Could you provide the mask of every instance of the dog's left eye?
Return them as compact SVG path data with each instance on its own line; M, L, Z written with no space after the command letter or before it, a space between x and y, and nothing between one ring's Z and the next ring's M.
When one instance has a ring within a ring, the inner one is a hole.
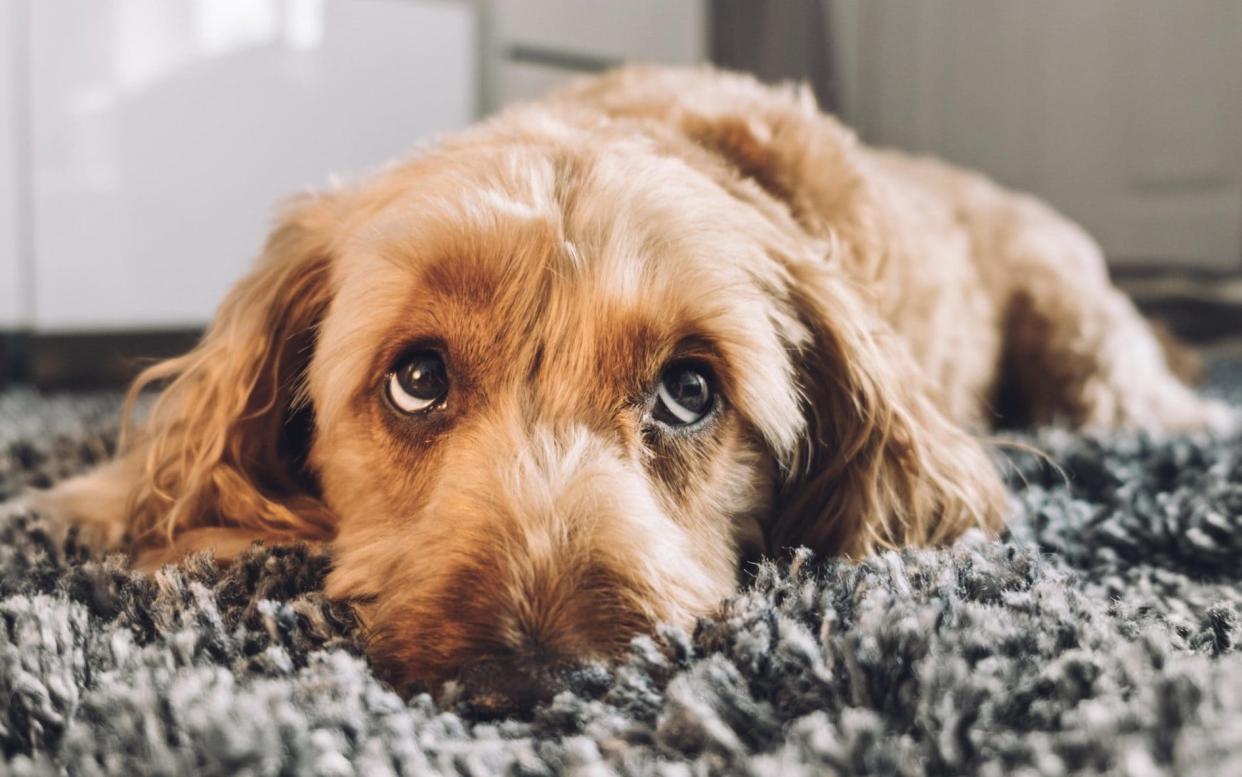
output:
M448 392L449 381L443 360L439 354L428 351L413 354L406 358L389 373L386 388L389 400L396 409L407 414L414 414L442 404Z
M711 411L714 400L710 375L706 367L693 363L673 363L664 369L657 386L655 416L660 421L671 426L689 426L701 420Z

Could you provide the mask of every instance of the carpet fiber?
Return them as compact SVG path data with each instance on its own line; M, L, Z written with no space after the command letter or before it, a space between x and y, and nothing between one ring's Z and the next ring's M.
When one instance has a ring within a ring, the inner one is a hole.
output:
M607 679L559 696L525 721L476 722L421 697L405 702L374 678L362 656L350 613L318 592L328 561L301 549L259 550L225 571L198 560L145 579L50 532L34 515L15 515L0 522L0 718L1 771L17 774L591 774L986 774L1242 775L1242 438L1155 440L1136 434L1096 439L1050 431L1020 439L1045 449L1063 472L1025 452L1006 454L1017 515L1004 542L969 539L951 550L890 553L858 564L798 558L758 569L753 585L692 634L669 631L635 641L631 657ZM102 459L114 438L115 397L44 397L0 394L0 502L28 484L43 485ZM1242 362L1215 364L1210 385L1242 403Z

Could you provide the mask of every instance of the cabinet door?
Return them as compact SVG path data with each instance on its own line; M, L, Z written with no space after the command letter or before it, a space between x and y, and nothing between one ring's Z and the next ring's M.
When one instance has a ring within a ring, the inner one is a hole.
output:
M247 268L260 246L277 203L291 194L326 185L331 176L355 176L407 152L422 138L467 124L475 113L477 44L474 3L437 0L42 0L30 3L31 111L33 178L35 324L41 331L192 327L207 321L229 284Z
M691 64L705 60L708 7L705 0L491 0L487 59L491 65L489 107L535 98L585 73L624 62Z
M22 246L21 214L23 209L21 185L21 115L18 111L22 48L19 44L20 15L19 2L0 2L0 330L18 328L26 324L22 290L24 284Z
M902 0L842 0L834 5L836 37L846 79L844 115L871 141L932 153L985 170L1007 184L1036 192L1085 225L1116 264L1173 263L1205 269L1238 270L1242 264L1242 5L1228 0L1098 0L1042 0L1038 3L941 0L913 4Z

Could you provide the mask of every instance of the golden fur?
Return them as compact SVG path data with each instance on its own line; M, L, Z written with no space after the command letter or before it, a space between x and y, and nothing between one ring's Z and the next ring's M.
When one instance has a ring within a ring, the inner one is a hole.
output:
M802 89L764 87L750 78L711 71L632 68L586 80L534 104L518 106L356 186L304 198L291 206L252 272L233 289L198 348L145 371L130 395L159 386L159 399L114 463L41 496L40 505L95 527L105 543L125 545L144 568L208 548L227 559L257 540L329 542L335 561L327 592L356 604L374 659L402 689L438 687L468 666L525 663L535 675L578 660L613 656L635 634L662 620L688 625L735 589L742 557L804 544L823 554L862 556L880 549L951 542L972 527L994 532L1001 524L1006 492L977 433L992 425L1001 388L1014 392L1028 422L1177 430L1203 428L1224 419L1170 374L1155 338L1126 299L1110 286L1099 250L1082 231L1039 202L943 164L865 148ZM670 360L691 356L711 366L719 383L720 411L694 433L672 433L650 419L651 389ZM443 352L453 383L443 411L418 419L399 417L381 399L386 374L411 343ZM491 689L478 695L500 705L523 692Z

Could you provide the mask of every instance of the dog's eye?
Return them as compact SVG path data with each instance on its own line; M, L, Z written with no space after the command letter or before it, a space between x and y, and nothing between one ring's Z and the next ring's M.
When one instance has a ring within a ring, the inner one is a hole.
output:
M410 355L397 365L388 375L387 386L388 398L394 407L406 414L413 414L441 404L447 395L449 383L443 359L436 352L419 352Z
M679 362L666 367L658 383L656 392L657 396L654 414L657 419L670 426L687 426L702 420L712 408L713 396L709 371L701 364Z

